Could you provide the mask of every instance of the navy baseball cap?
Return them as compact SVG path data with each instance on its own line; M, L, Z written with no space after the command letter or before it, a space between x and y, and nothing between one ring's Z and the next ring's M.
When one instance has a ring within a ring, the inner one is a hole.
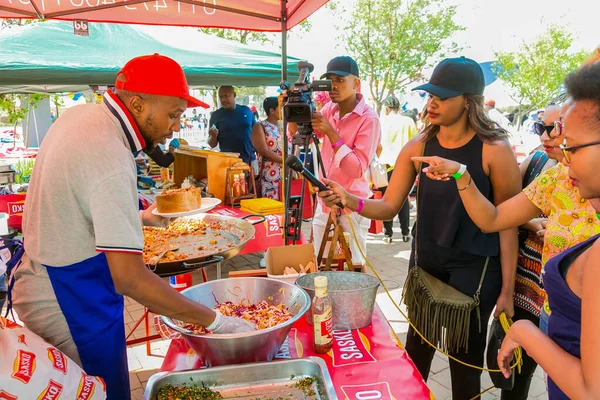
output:
M322 80L330 75L346 76L352 74L359 78L359 69L357 64L355 60L348 56L339 56L332 59L327 65L327 72L320 76Z
M450 58L442 60L435 68L429 82L412 89L415 90L422 90L441 98L453 98L464 94L483 95L485 84L484 74L482 68L476 61L463 57L458 58Z

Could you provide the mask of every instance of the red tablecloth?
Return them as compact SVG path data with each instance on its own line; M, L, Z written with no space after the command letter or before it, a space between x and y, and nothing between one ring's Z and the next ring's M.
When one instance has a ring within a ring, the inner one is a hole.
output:
M244 254L258 252L263 252L272 247L283 246L283 214L265 215L265 221L254 225L255 231L255 235L245 246L239 254ZM212 213L240 218L251 214L240 209L227 206L218 206L208 213ZM305 243L305 239L302 235L299 244Z
M407 400L430 399L434 398L401 345L397 342L392 330L380 309L376 305L371 326L356 330L334 331L334 344L332 352L324 355L314 354L312 347L312 328L303 317L295 323L276 358L285 359L317 355L323 359L326 363L337 393L340 399L356 400L363 399ZM183 339L177 339L172 341L161 368L162 371L172 371L203 368L203 364Z

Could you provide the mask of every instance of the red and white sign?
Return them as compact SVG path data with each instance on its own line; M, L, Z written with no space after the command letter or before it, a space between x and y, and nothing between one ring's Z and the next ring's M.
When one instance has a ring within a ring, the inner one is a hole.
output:
M341 387L347 400L395 400L391 392L390 385L386 382L378 382L378 383L358 385L345 385Z

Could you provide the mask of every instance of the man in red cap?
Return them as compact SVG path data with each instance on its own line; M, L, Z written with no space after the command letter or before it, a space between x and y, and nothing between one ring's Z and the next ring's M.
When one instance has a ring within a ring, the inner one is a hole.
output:
M144 243L142 225L162 225L164 221L147 210L138 212L134 155L144 149L152 149L165 138L180 130L180 117L187 107L208 106L190 95L183 69L172 59L155 54L135 58L128 62L117 75L115 93L107 91L101 104L80 105L67 110L52 126L40 148L29 188L23 226L25 254L20 265L12 273L15 279L12 294L14 307L27 327L61 350L89 374L104 378L109 399L129 399L130 391L123 317L125 294L157 313L206 327L218 333L246 332L256 328L241 319L224 316L186 298L178 293L145 266L142 259Z
M496 104L495 100L491 99L485 101L484 106L488 113L489 118L493 121L500 127L507 130L509 122L507 118L495 108Z

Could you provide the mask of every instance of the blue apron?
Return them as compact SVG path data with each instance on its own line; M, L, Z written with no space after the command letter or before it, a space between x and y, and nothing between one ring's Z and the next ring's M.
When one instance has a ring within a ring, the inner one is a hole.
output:
M83 370L88 374L102 378L106 385L108 400L130 399L130 388L123 317L124 305L123 297L116 292L105 254L101 253L93 257L72 265L61 267L54 267L45 265L59 305L69 327L70 332L78 351ZM14 274L23 254L21 249L18 261L15 256L11 259L12 269L7 273ZM12 278L8 290L8 307L12 308L11 290L15 282Z

